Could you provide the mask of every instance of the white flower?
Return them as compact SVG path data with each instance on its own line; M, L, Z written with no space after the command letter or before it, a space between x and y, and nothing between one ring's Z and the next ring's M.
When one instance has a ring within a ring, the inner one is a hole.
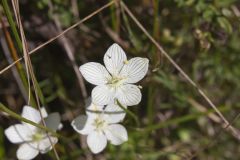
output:
M93 103L91 103L90 106L87 107L86 112L88 116L96 116L103 112L105 113L103 114L107 114L109 118L111 118L112 123L117 123L121 121L125 118L126 114L124 110L123 110L117 105L113 103L110 104L105 107L104 106L96 105Z
M119 145L128 140L128 138L127 131L123 125L117 124L118 122L122 121L125 116L125 113L119 110L119 107L114 106L114 104L108 105L105 109L103 108L105 107L92 104L88 107L87 112L87 116L81 115L76 118L72 121L72 125L75 130L79 133L85 135L87 135L87 143L91 151L96 154L100 152L105 148L107 144L107 140L109 140L111 144L115 145Z
M17 158L21 160L30 160L36 157L39 153L39 152L43 154L51 150L53 145L57 143L58 139L54 137L49 134L47 136L46 132L30 124L23 122L20 124L16 124L11 126L5 130L5 134L9 140L9 141L13 143L20 144L20 145L17 151ZM57 130L60 124L60 117L58 113L53 113L49 115L47 113L44 107L41 110L42 115L45 119L45 120L47 127L52 129L53 130ZM22 118L23 117L36 123L40 123L41 121L41 117L39 111L29 106L24 106L22 114ZM51 143L49 139L49 137L51 139Z
M80 66L80 71L85 79L92 84L97 85L92 91L92 100L95 104L102 105L106 105L112 103L116 98L123 105L128 106L137 105L141 100L141 93L139 87L132 84L139 81L146 75L148 68L149 61L147 58L143 58L137 57L133 58L128 61L125 53L122 49L118 44L112 44L107 51L104 56L104 63L106 68L102 65L100 63L90 62Z

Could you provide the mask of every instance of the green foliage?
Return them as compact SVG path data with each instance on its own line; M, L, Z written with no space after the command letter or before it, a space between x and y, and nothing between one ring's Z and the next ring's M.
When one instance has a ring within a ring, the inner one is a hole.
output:
M89 61L95 61L102 62L102 58L108 46L117 40L130 57L138 56L150 58L150 66L148 76L139 84L143 87L142 92L143 96L141 104L135 107L129 107L128 117L123 123L129 131L129 139L127 143L119 146L108 145L106 151L99 155L93 156L94 160L103 158L111 160L139 159L150 160L180 160L189 158L192 154L199 152L196 159L223 160L239 160L239 143L231 133L224 130L217 138L216 136L222 127L222 123L208 104L199 94L197 90L190 85L146 37L120 6L114 5L88 20L85 24L70 31L66 35L75 54L78 66ZM200 85L214 103L230 122L239 111L240 104L239 100L240 94L240 57L239 0L155 0L151 1L147 0L124 1L149 32L167 52L196 83ZM77 80L63 47L56 40L32 56L33 64L40 88L43 93L41 98L50 111L57 111L61 113L64 125L66 125L60 134L69 138L68 142L60 140L56 148L63 160L85 158L89 155L88 150L80 145L78 136L69 125L70 121L80 113L84 113L84 99L77 84ZM63 30L101 6L104 2L96 1L78 1L75 7L70 1L52 0L53 12L49 12L49 1L44 0L34 1L27 0L21 3L20 8L25 24L25 31L29 42L32 46L36 46L57 34L51 29L55 27L53 20L53 15L57 15ZM0 83L8 85L2 87L1 101L4 101L9 108L18 108L17 112L21 110L21 106L25 104L11 75L2 75L8 81L0 79ZM14 157L12 149L7 149L3 142L3 131L0 129L0 160L4 155L9 159ZM18 91L13 95L3 91L9 90L10 86ZM13 28L12 35L15 39L16 47L19 41ZM1 57L0 66L6 66L6 60ZM89 96L93 86L86 84ZM240 122L237 121L233 123L236 128L240 128ZM0 123L5 124L3 128L8 127L0 117ZM77 11L80 17L76 17L75 11L77 6ZM15 118L22 119L17 114ZM42 155L48 158L52 155ZM205 148L210 142L212 145ZM11 27L12 22L8 20Z
M4 140L4 134L3 129L4 128L0 127L0 159L3 159L5 157L5 153Z

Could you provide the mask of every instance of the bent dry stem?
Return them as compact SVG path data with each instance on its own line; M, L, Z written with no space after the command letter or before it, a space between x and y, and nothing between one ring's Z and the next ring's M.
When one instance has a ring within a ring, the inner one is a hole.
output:
M228 121L222 114L219 110L213 103L199 86L184 72L181 68L168 54L158 43L149 33L146 29L138 20L129 9L122 0L121 3L120 1L122 8L123 6L124 11L126 11L129 16L142 31L150 40L157 48L169 61L181 74L194 88L196 88L199 93L207 102L215 111L218 115L224 122L232 132L232 134L234 134L238 131L231 125L228 124L230 124Z
M73 25L66 29L62 32L56 36L50 39L44 43L40 45L34 49L29 52L30 56L33 53L49 44L59 38L66 33L72 29L76 27L96 15L103 10L107 8L116 2L114 1L115 0L111 1L95 11L90 14L84 18ZM24 58L26 57L24 56L15 61L11 64L4 68L0 71L0 75L2 74L13 66Z

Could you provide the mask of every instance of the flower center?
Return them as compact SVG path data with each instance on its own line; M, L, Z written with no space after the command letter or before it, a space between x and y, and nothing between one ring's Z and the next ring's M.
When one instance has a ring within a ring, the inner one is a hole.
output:
M107 125L106 121L103 119L99 117L95 119L93 123L94 127L95 125L96 131L103 131L104 129Z
M123 84L123 82L124 78L120 77L117 77L113 76L108 82L107 84L111 87L115 88L118 87Z
M40 131L36 132L33 136L32 134L32 140L35 141L39 141L43 139L44 138L44 134Z

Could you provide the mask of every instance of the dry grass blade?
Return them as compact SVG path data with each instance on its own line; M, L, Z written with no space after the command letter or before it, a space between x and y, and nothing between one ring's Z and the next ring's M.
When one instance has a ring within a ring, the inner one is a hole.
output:
M124 3L121 0L121 5L126 12L129 16L143 32L157 48L170 62L181 74L194 88L196 88L199 93L207 102L215 111L218 115L223 121L228 128L234 133L232 134L236 134L237 130L231 125L230 124L228 121L222 114L218 109L213 103L199 86L184 72L181 68L168 54L158 43L149 33L138 20Z
M14 0L12 4L14 8L16 11L15 17L18 19L20 33L22 42L24 58L26 67L28 80L29 86L29 97L30 95L30 80L31 80L33 85L36 99L37 103L37 105L41 118L41 120L44 126L46 127L46 123L45 122L42 114L40 110L41 110L41 108L38 94L36 84L37 83L36 78L33 71L33 67L31 61L28 51L27 43L26 41L25 34L23 28L23 27L20 16L19 5L18 1L16 0L14 3ZM54 152L55 156L57 160L61 160L60 159L51 139L47 133L47 136L50 142Z
M78 79L79 84L83 98L86 100L87 98L87 91L84 82L83 78L78 68L78 66L75 60L75 59L72 47L69 41L65 35L61 35L63 36L59 38L59 41L64 48L66 52L68 57L70 60L72 66ZM54 15L54 11L53 6L51 1L49 1L49 7L52 14L53 19L55 24L58 31L61 32L63 31L61 27L60 20L59 22L59 18L55 13Z
M187 160L191 160L195 158L196 158L197 155L210 147L216 143L216 141L221 134L223 130L222 127L217 133L214 138L214 139L211 140L206 146L201 148L194 153L190 156L189 157ZM226 129L230 126L235 122L236 122L237 118L238 120L240 116L240 113L238 113L231 122L231 123L224 127Z
M207 112L207 108L196 101L194 99L190 98L189 97L188 101L192 106L196 108L196 110L197 110L201 112ZM222 122L220 118L219 119L219 115L218 117L215 113L210 113L208 116L211 120L217 123L223 124L222 123ZM225 126L224 123L223 126Z
M28 54L31 54L42 48L59 38L72 29L76 27L86 21L100 12L115 3L115 1L113 1L115 0L111 1L95 11L90 14L84 18L73 25L66 29L62 32L56 36L50 39L44 43L40 45L31 51L28 52ZM13 66L24 58L25 58L25 56L21 58L20 58L0 71L0 75L2 74Z
M18 59L18 57L17 52L12 39L9 32L8 31L3 20L2 19L2 15L0 15L0 19L2 27L2 30L0 34L0 42L2 46L3 52L4 53L9 64L11 64L14 60ZM22 81L19 73L18 72L21 68L21 66L18 62L15 68L15 66L11 68L12 70L13 75L16 81L23 96L26 102L28 99L24 86L24 85Z
M4 73L6 71L16 64L24 58L26 66L28 78L29 78L29 85L30 83L30 77L31 77L33 84L34 89L36 98L37 100L38 108L40 108L40 104L37 92L36 91L36 86L35 84L36 80L33 70L31 62L30 57L29 55L35 52L40 49L49 44L55 40L61 37L70 30L81 24L92 17L108 7L112 5L115 1L111 1L102 7L93 12L87 16L70 27L63 31L59 34L41 45L40 45L31 51L29 53L27 49L26 41L20 18L20 16L18 8L16 4L18 4L18 2L13 0L12 3L14 10L15 16L19 25L21 36L22 39L24 56L15 61L11 64L0 71L0 74ZM52 144L56 159L59 159L59 157L56 151L54 146ZM43 117L42 119L44 127L45 125L46 127L45 121L44 123ZM51 139L49 139L51 143L52 145ZM42 114L41 116L42 118ZM16 15L17 14L19 15Z
M85 86L83 78L78 68L78 66L75 60L74 53L73 54L73 49L68 38L64 35L61 35L63 36L58 39L60 43L64 48L67 55L70 61L76 75L78 80L82 95L85 100L87 99L87 93L86 86ZM52 0L50 0L48 4L48 5L50 9L51 15L52 13L53 20L56 26L56 30L60 32L63 32L60 21L59 22L59 18L55 13L54 15L54 10L53 5L51 1ZM80 138L80 143L82 148L85 149L87 148L86 139L87 138L81 135ZM85 152L86 158L88 160L92 160L93 158L90 152Z
M15 4L17 4L19 3L15 0L11 0L12 4L14 4L16 7L17 5ZM17 15L17 9L13 6L14 15ZM17 25L19 26L19 22L17 17L15 17Z

